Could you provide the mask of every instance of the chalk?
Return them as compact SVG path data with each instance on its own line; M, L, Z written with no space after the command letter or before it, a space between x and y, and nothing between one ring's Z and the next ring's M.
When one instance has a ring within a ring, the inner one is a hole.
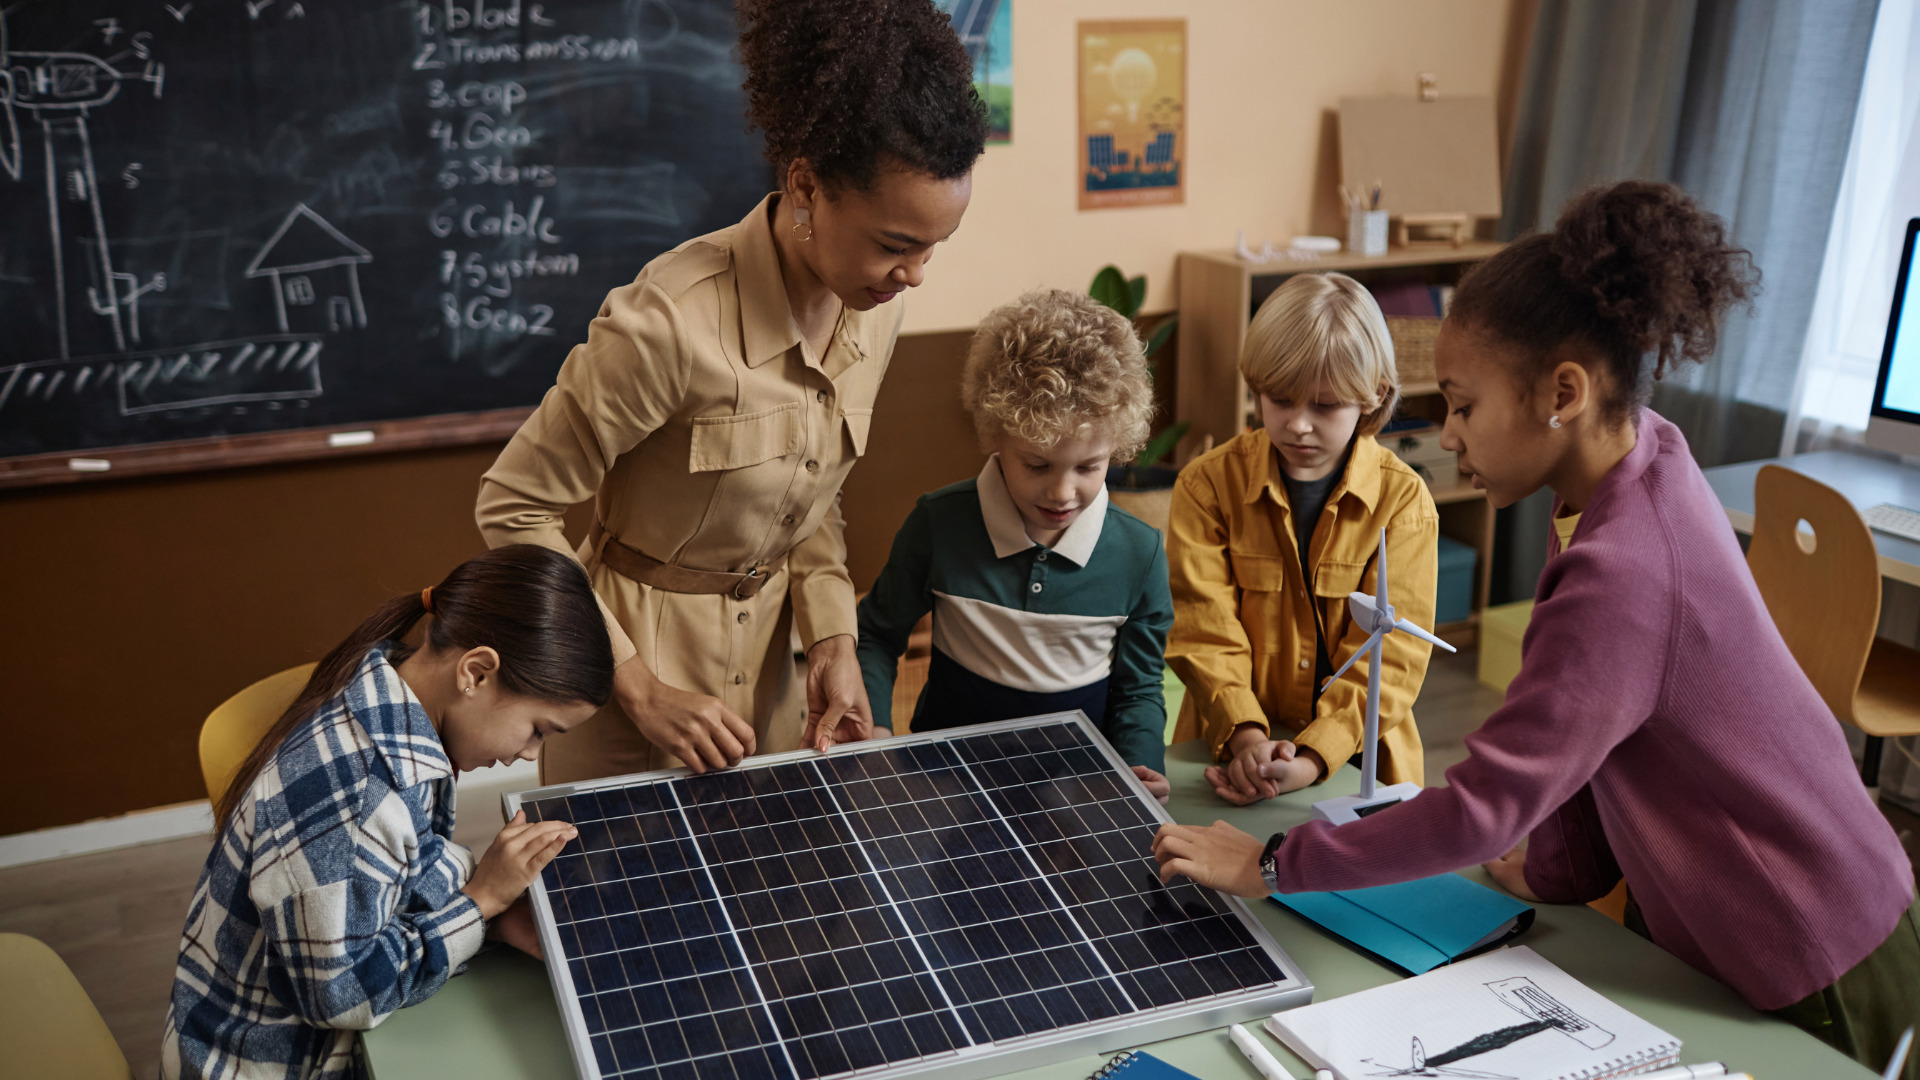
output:
M370 430L331 433L328 437L329 446L334 448L369 445L376 440L376 433Z
M68 465L71 470L77 472L104 472L110 470L112 464L109 460L90 458L69 458Z

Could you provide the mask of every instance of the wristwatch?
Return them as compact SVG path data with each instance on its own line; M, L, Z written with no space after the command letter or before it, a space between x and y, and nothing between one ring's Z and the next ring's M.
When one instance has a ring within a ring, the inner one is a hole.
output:
M1285 832L1281 831L1272 835L1263 848L1258 863L1260 875L1269 892L1274 893L1279 892L1277 878L1276 853L1285 840Z

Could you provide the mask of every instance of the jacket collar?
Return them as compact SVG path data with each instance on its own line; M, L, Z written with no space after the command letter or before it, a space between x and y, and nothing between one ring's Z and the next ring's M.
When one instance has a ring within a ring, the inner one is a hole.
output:
M388 642L371 649L350 680L345 691L346 706L364 730L401 788L453 776L455 772L426 710L386 657L394 643Z
M1390 454L1373 436L1356 435L1342 480L1327 497L1330 504L1349 494L1360 500L1370 513L1377 506L1381 495L1384 458ZM1249 456L1248 485L1243 497L1246 503L1253 503L1269 492L1278 505L1289 507L1279 452L1263 432L1254 432L1243 451Z
M1005 558L1039 545L1027 535L1021 515L1005 483L998 453L990 456L977 479L977 489L984 521L993 544L996 558ZM1096 499L1082 511L1051 550L1078 566L1086 566L1100 538L1109 502L1107 490L1103 485Z
M733 227L732 250L742 326L743 357L750 368L757 368L800 344L802 340L787 297L771 217L780 196L777 192L765 196L748 215ZM824 371L830 379L836 378L848 367L868 357L857 330L866 314L844 309L833 338L839 349L829 347L829 356L810 358L809 365Z

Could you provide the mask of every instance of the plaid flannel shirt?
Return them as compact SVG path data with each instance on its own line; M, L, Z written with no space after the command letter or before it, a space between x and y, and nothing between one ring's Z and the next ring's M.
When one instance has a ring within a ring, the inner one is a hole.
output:
M189 907L164 1036L162 1071L164 1076L283 1080L362 1074L357 1032L434 993L481 946L485 925L476 904L460 891L475 867L472 853L450 839L455 818L454 771L426 712L385 656L390 643L370 651L347 686L281 745L216 843Z

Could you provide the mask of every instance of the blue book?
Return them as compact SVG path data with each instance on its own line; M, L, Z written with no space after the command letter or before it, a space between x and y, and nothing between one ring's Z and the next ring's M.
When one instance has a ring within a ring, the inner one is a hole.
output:
M1483 887L1454 873L1391 885L1347 891L1274 894L1268 898L1356 948L1408 974L1415 976L1508 942L1531 926L1536 911L1509 895Z
M1088 1080L1199 1080L1193 1075L1143 1051L1128 1051L1115 1057L1106 1065L1091 1076Z

